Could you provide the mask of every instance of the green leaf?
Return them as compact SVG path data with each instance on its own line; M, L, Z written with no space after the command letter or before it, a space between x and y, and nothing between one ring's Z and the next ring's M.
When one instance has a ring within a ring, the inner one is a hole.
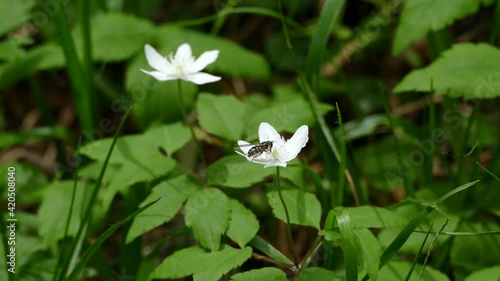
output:
M236 200L230 199L231 214L229 226L227 230L227 236L238 244L242 248L255 236L259 229L259 222L253 212L240 203Z
M138 52L143 50L145 44L149 42L154 34L151 22L144 19L138 18L129 14L111 13L105 13L93 19L91 24L92 28L91 37L93 60L103 62L113 62L127 59ZM81 26L76 26L73 31L73 36L78 53L82 54L82 44Z
M353 232L357 238L358 248L362 251L362 256L363 266L368 273L370 279L376 281L378 277L379 267L380 263L380 259L382 252L382 248L377 239L371 231L367 229L354 229Z
M199 241L201 245L213 251L217 251L220 247L221 237L226 231L229 225L229 223L231 208L228 197L224 193L217 189L213 188L206 188L192 194L187 201L185 208L185 222L187 226L192 228L195 238Z
M393 49L393 55L396 55L405 49L413 42L424 37L430 31L437 31L453 24L454 21L462 18L479 10L481 4L486 5L492 4L495 0L455 0L452 5L444 1L422 0L406 0L404 4L396 34Z
M242 124L247 108L246 104L240 101L233 96L217 96L203 92L199 97L197 104L197 110L199 115L198 119L202 128L208 132L229 140L236 141L241 139L244 127Z
M209 166L206 173L207 183L215 185L236 188L246 188L251 186L256 183L261 182L266 177L273 174L274 170L272 169L266 169L260 164L252 163L240 155L230 155L222 158Z
M422 69L415 70L409 74L395 87L394 92L398 93L410 91L431 92L431 84L434 90L441 94L448 95L452 97L462 97L466 99L486 99L500 96L500 64L496 63L500 60L500 49L487 44L479 44L463 43L461 44L455 44L451 49L446 51L434 62L430 65Z
M204 52L211 50L219 50L219 55L216 61L212 64L208 66L208 72L212 72L219 73L234 77L254 78L264 80L270 79L270 71L269 66L265 58L261 55L252 51L245 49L239 45L229 40L209 35L199 32L187 29L183 29L166 25L158 28L156 33L158 45L162 51L161 54L168 54L176 51L177 47L184 43L189 43L193 50L193 54L196 58Z
M28 205L40 202L43 196L45 190L45 186L48 181L46 174L39 168L24 162L9 162L0 164L0 170L6 171L10 167L15 168L16 174L23 176L16 177L16 203L20 205ZM2 202L8 202L7 196L8 180L0 182L0 191L6 191L0 196L0 200L5 200ZM24 225L28 222L24 221Z
M57 245L57 241L63 238L64 236L67 214L69 213L71 206L70 206L73 189L73 181L65 181L61 182L52 182L46 189L42 203L38 212L38 218L40 223L38 232L42 239L43 246L50 249L55 250ZM75 199L76 199L72 207L71 221L68 230L68 236L71 236L75 235L81 222L82 211L88 202L89 197L88 190L88 186L80 182L76 189ZM62 213L65 215L61 217Z
M398 226L402 226L407 225L408 221L395 212L385 209L377 207L367 206L361 206L359 207L354 207L346 208L349 214L352 224L353 228L381 228Z
M25 55L5 64L0 69L0 88L4 88L18 81L26 78L38 71L62 67L65 63L65 59L62 50L59 46L48 44L44 44L29 50Z
M470 275L464 280L466 281L474 281L495 280L500 280L500 266L492 266L494 267L487 268L480 270L476 271Z
M313 194L304 192L304 191L293 189L283 189L281 192L289 214L290 223L294 224L310 226L320 230L321 206L318 200ZM269 203L272 208L274 216L283 221L287 222L283 206L279 198L278 191L273 190L267 193Z
M127 234L126 243L128 243L144 233L164 223L168 222L172 219L182 206L182 205L194 191L200 188L200 183L184 175L161 183L154 187L151 194L141 203L140 208L150 202L160 198L160 199L156 204L140 214L135 218Z
M166 258L155 270L149 278L167 278L172 279L185 277L190 275L194 275L194 280L215 281L219 280L223 275L232 269L240 265L250 257L253 250L249 247L239 250L226 245L222 245L221 251L209 252L198 246L183 249Z
M37 127L26 132L22 132L4 133L0 139L0 149L4 149L16 145L35 141L50 140L66 140L70 139L70 134L68 129L64 127Z
M399 281L404 280L407 274L411 268L411 263L403 262L398 262L394 261L389 263L379 271L379 280L388 281ZM420 279L418 274L412 274L409 280L411 281L426 280L445 281L449 281L449 278L443 273L438 271L427 265L424 270ZM421 265L416 265L414 272L420 273L422 269Z
M306 268L300 271L300 273L296 281L317 281L319 280L338 281L342 280L332 271L322 268L316 267L312 267L310 268Z
M0 22L0 36L4 35L10 31L20 26L29 20L30 20L30 10L38 3L34 0L16 0L18 1L1 0L0 5L3 9L0 9L0 18L2 19ZM44 14L46 20L48 20L48 15Z
M498 261L500 260L500 236L496 235L488 235L480 236L481 232L484 232L498 229L498 224L491 220L484 219L480 222L462 222L457 230L463 232L475 232L479 235L475 237L465 236L459 236L454 238L452 244L450 254L450 263L456 269L454 270L460 272L464 275L467 275L475 271L480 268L498 265Z
M344 207L337 207L330 211L327 217L327 221L325 223L325 230L332 230L333 223L334 224L338 225L338 229L342 238L339 240L343 253L345 262L346 280L349 281L353 281L358 280L358 263L359 243L357 238L354 233L349 214Z
M191 136L188 128L178 123L161 126L150 130L143 134L131 135L120 137L117 141L116 146L110 159L110 163L120 163L133 162L139 164L147 162L154 158L166 158L159 152L159 147L163 148L170 154L174 153L190 140ZM103 161L112 142L112 138L107 138L101 140L95 141L85 145L81 148L81 153L99 161Z
M233 275L230 280L233 281L259 281L263 280L268 281L287 281L286 274L281 270L276 268L268 267L263 268L251 270ZM325 279L320 279L323 280Z

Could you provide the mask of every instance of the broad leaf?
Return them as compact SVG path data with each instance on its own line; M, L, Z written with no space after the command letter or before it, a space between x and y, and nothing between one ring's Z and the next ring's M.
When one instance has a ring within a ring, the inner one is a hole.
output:
M493 267L487 268L477 271L476 271L470 275L464 280L466 281L474 281L495 280L500 280L500 266L495 266Z
M435 31L440 30L447 26L451 25L454 21L462 18L469 14L475 13L479 9L481 4L486 5L492 4L495 0L454 0L451 5L449 1L419 0L405 0L399 24L396 33L393 49L393 54L397 55L406 48L413 42L425 36L430 30ZM400 2L394 2L396 5Z
M476 44L464 43L462 44L456 44L449 50L443 52L440 58L430 65L422 69L415 70L409 74L395 87L394 92L398 93L411 91L430 92L432 86L438 93L455 97L462 97L466 99L486 99L500 96L500 63L500 49L487 44Z
M29 50L24 56L20 57L16 60L4 64L2 68L0 68L0 88L3 88L28 77L39 70L43 70L64 67L65 59L62 50L59 46L48 44L41 45Z
M38 3L34 0L19 0L13 1L5 0L1 0L0 5L3 9L0 9L0 18L2 19L0 22L0 37L7 33L13 29L18 27L29 20L30 20L30 10ZM45 21L49 21L49 15L42 13L42 16ZM43 3L42 6L48 3Z
M256 183L261 182L264 178L273 174L274 169L270 168L265 169L262 165L250 162L242 156L234 154L236 155L227 156L220 159L208 167L206 173L207 183L221 186L237 188L246 188L251 186Z
M336 281L340 281L341 279L332 271L322 268L316 267L312 267L310 268L306 268L300 271L300 273L296 281L317 281L321 280Z
M154 34L151 22L144 19L138 18L129 14L109 13L105 13L93 19L91 24L92 30L91 35L92 49L92 53L94 61L109 62L124 60L129 58L136 53L142 51L145 44L149 42ZM74 28L73 36L77 50L81 54L83 45L80 25Z
M187 226L192 228L194 236L200 243L203 246L213 251L217 251L219 249L221 242L221 237L226 231L229 225L229 223L231 208L228 197L224 193L217 189L213 188L206 188L192 194L187 201L185 208L185 221Z
M242 122L247 111L248 107L242 102L232 96L217 96L205 93L204 93L199 96L197 104L198 117L201 127L208 132L229 140L236 141L241 139L244 127Z
M287 281L286 274L281 270L277 268L265 267L266 268L257 269L244 272L233 275L230 280L233 281L258 281L262 280L269 281Z
M382 268L380 270L378 276L379 280L388 281L399 281L404 280L407 274L411 268L411 264L406 262L390 262ZM410 281L426 280L445 281L449 281L449 279L446 275L439 271L427 265L424 270L420 279L419 275L423 267L417 264L409 280Z
M231 214L229 226L227 230L227 236L238 244L242 248L254 237L259 229L259 222L253 212L240 203L236 200L230 198Z
M161 183L154 187L151 194L141 203L140 207L141 207L159 198L161 199L153 206L136 216L127 234L126 240L127 244L137 237L150 230L162 224L170 221L180 209L182 205L193 192L199 188L200 184L193 179L184 175Z
M377 239L371 231L367 229L354 229L353 232L357 238L358 248L362 252L362 256L363 266L368 273L370 279L375 281L377 280L380 263L380 259L382 252L382 248Z
M368 206L362 206L358 207L353 207L347 208L352 224L353 228L381 228L398 226L402 226L407 225L408 221L395 212L385 209L376 207Z
M310 226L320 230L321 206L317 198L313 194L295 189L286 189L281 191L283 198L289 214L290 223L294 224ZM279 219L287 223L285 212L281 201L278 192L273 190L267 193L269 203L273 210L273 214Z
M255 78L265 80L269 79L270 75L269 65L263 56L250 50L245 49L239 45L229 40L205 34L195 31L187 29L183 29L166 25L158 28L156 33L157 37L157 41L162 54L166 55L171 52L175 52L178 46L184 43L189 43L193 49L193 54L196 58L204 52L211 50L219 50L219 55L216 61L212 64L208 66L208 72L220 73L234 77Z
M166 258L155 270L149 278L167 278L171 279L184 277L194 275L194 280L205 281L218 281L220 277L234 268L241 265L245 261L250 258L252 251L249 247L239 250L223 244L221 251L209 252L197 246L183 249Z
M451 248L450 255L450 262L453 267L463 275L467 275L475 271L479 268L488 267L498 265L498 261L500 260L500 237L497 235L489 235L481 236L480 233L498 229L498 225L493 221L484 219L480 222L464 222L459 225L458 231L465 232L478 233L478 236L462 236L454 237Z
M124 136L118 139L110 159L110 163L124 163L128 161L141 164L151 160L153 158L166 158L160 153L159 148L164 148L170 155L179 149L190 140L191 136L187 127L177 123L162 126L154 128L142 134ZM89 143L81 148L81 153L97 160L103 161L112 142L112 138L108 138Z

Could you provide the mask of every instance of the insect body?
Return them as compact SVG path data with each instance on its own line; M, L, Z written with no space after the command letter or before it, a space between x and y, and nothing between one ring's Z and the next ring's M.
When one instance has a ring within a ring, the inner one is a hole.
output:
M252 158L253 159L260 156L262 153L267 152L271 152L273 146L273 142L271 141L265 141L261 143L254 146L248 151L247 156Z

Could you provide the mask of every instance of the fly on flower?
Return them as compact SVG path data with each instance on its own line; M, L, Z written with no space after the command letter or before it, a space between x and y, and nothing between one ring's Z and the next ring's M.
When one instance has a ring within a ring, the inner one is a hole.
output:
M248 151L246 155L247 156L252 158L252 160L258 157L264 153L271 153L273 144L272 141L266 141L261 143L255 144L249 144L239 145L240 148L248 146L252 146Z
M289 140L285 140L270 124L264 122L259 125L259 144L254 145L242 140L238 141L238 145L241 151L237 151L235 152L243 156L248 160L252 162L264 165L264 168L275 166L279 166L286 167L288 162L296 158L298 154L308 141L308 126L304 125L299 128Z

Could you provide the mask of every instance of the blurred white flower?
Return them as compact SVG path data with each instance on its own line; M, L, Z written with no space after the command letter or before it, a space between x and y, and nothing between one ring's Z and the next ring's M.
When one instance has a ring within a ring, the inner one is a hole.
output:
M257 155L249 155L249 151L256 146L244 141L238 141L238 145L242 152L236 151L240 155L244 156L247 160L264 165L264 168L276 166L286 167L288 162L296 158L301 149L305 146L309 139L308 134L308 126L304 125L299 128L290 139L286 141L270 124L264 122L260 124L258 133L260 143L272 142L272 147L263 151ZM262 148L266 148L265 144Z
M175 54L171 53L166 57L161 56L154 48L149 45L145 45L145 53L148 63L156 71L148 71L141 69L143 72L152 76L159 81L173 80L180 79L192 82L199 85L218 81L222 78L207 73L201 72L206 66L212 63L217 59L219 52L218 50L206 51L196 60L192 55L192 51L190 45L186 43L179 46Z

